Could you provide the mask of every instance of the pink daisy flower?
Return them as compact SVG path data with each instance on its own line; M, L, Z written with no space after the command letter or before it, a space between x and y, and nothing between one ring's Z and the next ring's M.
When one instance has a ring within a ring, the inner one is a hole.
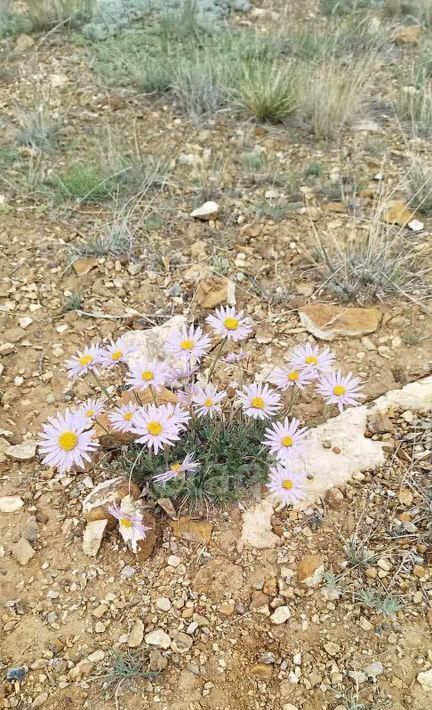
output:
M192 367L189 363L185 363L184 366L170 369L167 376L167 382L170 386L174 386L179 384L183 380L187 380L191 378L198 370L197 366Z
M90 454L100 445L94 438L94 431L89 424L89 420L80 412L73 412L66 410L64 414L59 413L54 417L48 417L48 423L43 426L42 437L38 443L41 452L43 456L42 462L49 466L55 467L62 473L71 470L74 466L78 468L84 468L86 461L91 461Z
M134 364L130 366L130 374L127 383L133 389L142 391L151 386L156 389L164 385L167 377L167 368L166 364L153 361L155 362L142 362Z
M201 328L191 325L178 332L174 332L170 333L165 343L165 349L167 353L181 357L188 361L196 361L202 358L210 348L211 344L210 338L204 334Z
M189 406L192 404L194 396L199 394L201 387L195 383L191 383L193 384L186 385L183 390L176 391L176 395L179 402L184 406Z
M142 521L142 515L136 512L129 512L114 504L114 505L108 507L108 512L119 521L119 530L125 542L130 545L134 553L137 553L138 549L137 544L139 540L145 539L147 533L151 528L145 526ZM121 504L123 506L123 500Z
M83 414L87 418L91 420L100 415L105 409L105 401L100 398L96 399L88 399L79 407L77 411Z
M98 365L102 364L102 349L99 343L84 347L84 350L80 351L66 362L66 368L68 372L68 377L75 379L76 378L86 374L91 371L94 371Z
M342 413L344 406L351 405L357 406L365 396L360 390L363 384L360 378L352 376L351 372L345 376L339 371L334 371L322 375L316 387L317 392L323 396L327 404L336 404Z
M171 445L179 439L179 427L175 422L164 405L158 406L153 404L140 407L134 417L132 432L138 436L137 443L145 444L149 449L153 448L155 454L166 445Z
M304 497L304 486L305 476L299 473L290 470L279 464L270 468L270 474L269 481L266 485L270 492L276 496L285 505L295 504Z
M215 310L215 315L212 314L207 317L206 321L219 337L237 341L244 340L253 331L242 311L238 312L234 307L222 307Z
M119 363L127 363L127 359L135 350L135 348L127 344L123 336L116 341L113 341L102 350L101 362L104 367L112 368Z
M294 418L290 421L286 416L284 422L275 422L271 428L267 428L265 433L266 437L263 443L270 448L271 452L279 459L285 459L297 456L302 450L302 446L303 440L307 433L307 429L298 427L300 423L298 419Z
M241 351L227 353L223 358L222 356L221 361L227 364L234 364L239 362L242 361L248 357L248 353L242 350L239 350Z
M292 387L297 387L301 390L314 379L314 374L305 369L297 368L297 369L292 366L282 366L274 369L268 378L270 382L282 390L286 390Z
M168 403L164 405L168 418L173 421L180 431L184 430L189 422L190 418L190 414L179 404Z
M132 402L131 403L125 404L117 408L108 414L108 418L111 425L114 430L123 433L131 432L134 424L136 412L138 411L138 405Z
M220 403L226 396L226 392L217 392L216 388L211 384L208 384L203 387L197 385L192 396L192 402L195 406L194 409L198 417L209 415L211 417L220 413L221 409Z
M321 351L318 346L314 346L308 342L304 344L296 346L290 354L290 364L295 369L302 370L307 369L316 374L330 370L332 368L335 357L333 353L327 348Z
M272 417L280 408L281 398L279 394L273 390L266 384L253 383L244 387L242 391L237 391L238 399L238 403L242 406L244 413L248 416L258 419L263 419Z
M186 473L194 473L200 468L200 463L194 460L194 454L187 454L183 461L181 463L177 462L172 464L169 469L162 473L155 475L153 479L155 483L163 484Z

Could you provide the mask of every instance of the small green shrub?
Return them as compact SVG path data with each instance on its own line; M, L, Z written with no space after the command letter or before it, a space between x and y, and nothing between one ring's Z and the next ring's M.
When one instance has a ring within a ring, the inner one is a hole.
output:
M296 110L297 104L297 76L293 64L282 64L272 61L260 61L254 63L244 64L240 71L236 88L239 104L247 112L253 115L260 121L268 121L272 123L281 123Z
M262 445L262 438L267 425L261 421L234 417L230 425L218 418L212 419L207 417L194 419L183 438L170 452L170 460L183 460L187 453L199 451L201 464L199 471L192 476L187 476L182 480L178 478L163 485L154 483L152 477L166 469L166 462L163 455L151 455L143 449L133 444L124 454L120 465L126 470L133 471L133 478L138 482L149 486L151 495L156 498L169 497L193 508L235 500L266 481L269 463L269 458Z

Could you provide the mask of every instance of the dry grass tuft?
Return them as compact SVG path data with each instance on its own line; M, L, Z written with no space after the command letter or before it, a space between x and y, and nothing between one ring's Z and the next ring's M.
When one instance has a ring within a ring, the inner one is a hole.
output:
M324 234L315 233L317 252L313 262L322 280L322 288L332 291L344 302L352 301L363 303L404 295L420 305L431 296L432 290L427 270L419 268L418 259L425 256L407 241L402 229L387 224L383 221L384 201L381 201L367 223L367 229L361 229L359 223L354 223L352 231L346 239L342 240L332 233Z
M303 118L309 121L313 132L317 138L326 139L333 139L350 122L359 111L364 103L367 92L370 85L373 68L373 61L364 58L349 64L345 64L337 60L329 60L319 65L302 65L298 83L299 87L298 95L299 111Z

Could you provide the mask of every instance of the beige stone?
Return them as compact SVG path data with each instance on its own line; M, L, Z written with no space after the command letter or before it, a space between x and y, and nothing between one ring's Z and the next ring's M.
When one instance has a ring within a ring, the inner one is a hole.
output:
M380 324L381 312L375 308L367 308L347 307L328 304L313 304L306 306L299 310L300 321L306 330L320 340L332 341L339 337L360 337L375 332Z

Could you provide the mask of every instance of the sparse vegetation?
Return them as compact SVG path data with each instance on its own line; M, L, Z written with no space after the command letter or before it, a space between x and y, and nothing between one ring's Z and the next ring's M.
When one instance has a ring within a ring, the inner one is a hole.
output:
M52 29L65 24L76 25L83 23L91 16L92 9L94 5L94 0L25 0L25 6L26 12L31 22L32 29L35 31L43 31Z
M223 80L223 67L215 58L205 54L198 53L190 58L180 59L174 71L172 82L173 92L183 109L194 123L205 117L213 114L224 105L226 95Z
M432 214L432 168L427 165L424 160L417 158L413 158L408 173L408 181L411 194L411 204L421 212L428 214Z
M124 257L131 258L135 244L135 233L126 216L120 213L115 218L111 224L106 227L102 234L89 237L86 241L72 247L70 251L70 264L78 258L87 257L103 257L110 256L114 258Z
M66 297L63 308L64 312L68 312L82 309L83 301L83 296L80 292L72 291L70 295Z
M335 292L342 301L356 301L361 303L365 301L412 293L427 295L429 291L426 275L419 267L416 261L417 255L415 249L406 245L401 229L385 223L382 218L383 208L382 203L373 213L365 230L355 230L345 239L332 235L325 236L315 233L317 244L317 259L315 263L324 279L325 287Z

